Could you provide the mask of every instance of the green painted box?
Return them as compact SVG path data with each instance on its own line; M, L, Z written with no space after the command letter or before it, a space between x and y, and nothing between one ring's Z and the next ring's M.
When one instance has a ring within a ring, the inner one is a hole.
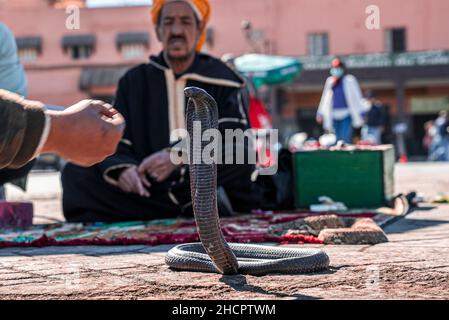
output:
M319 196L327 196L338 202L343 202L348 208L372 208L382 206L394 196L394 174L395 154L393 146L388 145L373 147L360 147L343 150L327 150L299 151L294 154L295 198L297 208L307 208L312 204L317 204Z

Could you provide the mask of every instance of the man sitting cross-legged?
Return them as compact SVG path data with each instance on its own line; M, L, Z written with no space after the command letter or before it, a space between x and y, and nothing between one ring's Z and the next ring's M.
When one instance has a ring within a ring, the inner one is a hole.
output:
M67 165L62 174L64 216L67 220L76 222L143 220L172 217L192 213L188 172L185 166L172 164L168 149L176 139L170 142L170 135L176 129L184 128L186 100L184 96L184 87L195 86L204 89L218 102L219 128L223 134L225 129L248 129L248 123L246 105L241 93L245 86L244 81L221 61L199 51L205 39L205 28L210 16L210 6L207 0L157 0L153 2L152 13L158 38L162 42L163 50L158 56L151 57L149 62L133 68L120 80L114 105L125 117L127 124L124 136L116 153L100 164L86 169L71 164ZM255 166L248 164L218 164L218 184L225 193L235 211L246 211L259 206L261 196L250 179Z

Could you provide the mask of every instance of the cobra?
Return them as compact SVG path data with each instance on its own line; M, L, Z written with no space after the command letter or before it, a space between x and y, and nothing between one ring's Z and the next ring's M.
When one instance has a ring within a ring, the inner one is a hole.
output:
M241 274L262 275L272 273L302 273L319 271L329 267L329 257L325 252L319 249L293 248L287 248L247 244L227 243L221 231L217 202L217 168L215 163L207 164L199 160L203 149L208 142L202 142L196 145L189 143L189 164L191 195L194 214L201 243L191 243L179 245L170 250L166 255L166 264L171 268L177 270L219 273L224 274ZM185 89L185 94L189 99L186 112L186 127L190 137L193 137L193 123L198 120L201 124L201 132L213 128L218 129L218 110L216 102L206 91L195 87L189 87Z

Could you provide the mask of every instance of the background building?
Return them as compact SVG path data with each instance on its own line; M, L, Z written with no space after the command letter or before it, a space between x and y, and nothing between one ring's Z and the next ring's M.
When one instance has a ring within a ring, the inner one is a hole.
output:
M217 56L227 53L240 54L255 52L299 57L304 64L304 71L293 83L276 88L277 104L284 125L307 131L311 134L319 134L313 120L332 56L342 56L352 73L360 80L363 89L374 89L381 100L388 104L394 121L408 123L408 151L412 154L422 154L421 142L424 122L435 117L438 111L449 107L449 38L446 33L449 29L449 0L409 0L405 1L377 0L241 0L211 0L213 8L212 20L208 29L208 40L205 50ZM54 105L67 105L85 97L96 97L108 100L113 96L118 79L129 67L146 61L149 55L161 50L150 21L149 6L131 6L88 8L83 0L0 0L0 20L12 28L16 36L21 58L27 71L30 98L40 99ZM67 18L66 6L75 3L81 6L81 29L71 31L64 26ZM380 29L369 30L366 25L368 7L374 4L380 9Z
M93 97L110 100L114 93L117 82L127 68L146 61L152 48L153 53L160 49L150 27L149 7L137 6L122 7L90 8L83 7L83 1L16 0L14 1L0 1L0 20L12 29L16 37L20 57L27 74L30 98L42 100L52 105L67 106L81 99ZM67 7L74 4L81 5L80 14L80 29L69 30L65 25L72 13Z

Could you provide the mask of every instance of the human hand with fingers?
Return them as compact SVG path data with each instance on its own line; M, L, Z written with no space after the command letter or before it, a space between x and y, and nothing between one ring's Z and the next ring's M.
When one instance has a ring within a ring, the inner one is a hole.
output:
M155 181L160 182L165 181L178 166L172 162L170 156L170 152L166 150L163 150L153 154L142 161L142 162L138 168L138 172L144 182L145 183L149 183L146 177L146 173L147 174L152 177Z
M142 179L137 170L137 166L133 166L124 170L120 175L118 181L118 185L121 190L128 193L134 193L139 195L143 197L150 197L150 192L146 189L152 186L146 178Z
M66 159L82 166L90 166L103 160L108 156L114 153L123 133L125 126L125 121L121 114L117 111L109 104L96 100L83 100L78 103L62 111L46 111L51 120L50 132L47 140L41 152L53 152Z

